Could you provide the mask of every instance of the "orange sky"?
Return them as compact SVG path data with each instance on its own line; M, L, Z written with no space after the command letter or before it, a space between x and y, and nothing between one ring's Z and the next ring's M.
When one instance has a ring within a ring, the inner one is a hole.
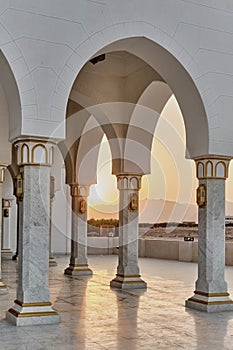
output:
M152 149L151 170L151 174L143 177L142 186L140 193L140 199L148 198L153 199L164 199L172 201L177 201L181 203L190 203L195 204L195 199L197 183L195 176L195 170L194 161L185 159L185 128L181 112L174 96L172 96L163 110L154 135L154 139ZM115 176L111 175L111 155L109 146L105 137L101 146L98 163L98 184L91 187L89 201L90 206L103 203L111 205L115 205L118 200L118 191L116 185L116 180ZM226 187L226 199L233 202L233 162L230 167L230 174Z

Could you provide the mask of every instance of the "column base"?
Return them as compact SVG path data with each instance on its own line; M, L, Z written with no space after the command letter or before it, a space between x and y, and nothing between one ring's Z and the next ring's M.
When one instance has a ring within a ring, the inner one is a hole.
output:
M54 257L52 256L50 257L49 258L49 267L56 266L57 266L57 263Z
M0 295L5 294L9 293L8 292L8 289L6 285L3 283L2 279L0 279Z
M90 276L94 273L92 271L88 266L88 264L76 264L74 265L69 265L69 267L64 270L64 274L72 276Z
M61 321L60 317L57 312L52 309L50 302L32 303L23 303L15 299L15 303L13 307L9 309L6 313L6 319L10 322L17 326L39 325L50 324L56 324Z
M203 292L195 291L193 296L187 300L186 299L185 305L186 307L201 311L210 313L212 312L216 312L233 311L233 302L229 297L229 293L225 292L226 293L207 293Z
M146 289L147 287L147 286L146 282L141 279L140 276L141 275L130 275L126 276L117 274L115 278L110 282L110 286L114 288L127 289Z
M4 258L11 259L13 254L12 250L9 248L8 249L6 248L4 249L2 249L1 252L1 256Z

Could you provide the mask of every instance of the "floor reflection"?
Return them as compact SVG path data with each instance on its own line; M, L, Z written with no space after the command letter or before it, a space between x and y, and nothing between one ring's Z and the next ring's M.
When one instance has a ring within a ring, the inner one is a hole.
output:
M186 310L190 317L192 316L195 323L196 343L196 350L211 349L215 350L224 349L233 349L233 344L231 348L226 347L225 338L227 334L228 328L228 323L233 317L232 312L228 312L212 314L208 314L189 309Z
M123 291L115 289L112 289L115 294L118 313L117 324L117 341L118 349L126 349L133 350L136 348L138 335L137 323L138 317L138 312L140 300L140 296L144 294L145 291L135 290L125 290Z
M52 303L61 316L62 322L58 325L30 327L15 327L5 321L5 311L11 306L16 294L17 262L13 261L3 261L3 278L9 286L9 294L0 296L0 350L24 350L28 349L39 350L110 350L154 350L174 350L178 349L197 350L233 350L232 340L233 334L233 312L227 312L219 314L207 314L184 308L184 302L192 293L196 278L197 264L151 259L140 259L140 264L142 276L148 283L148 291L132 290L120 290L110 289L109 283L115 275L117 262L117 256L90 256L89 263L94 273L93 278L64 276L63 271L69 262L69 256L55 256L59 266L50 268L50 274L49 283ZM227 267L226 274L229 280L229 291L233 291L233 268Z

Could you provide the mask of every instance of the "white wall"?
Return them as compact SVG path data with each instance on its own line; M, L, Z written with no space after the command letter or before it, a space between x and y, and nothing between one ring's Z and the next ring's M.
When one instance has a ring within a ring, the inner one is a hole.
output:
M210 138L209 149L211 153L232 155L232 125L231 118L233 103L232 86L233 64L232 66L233 40L232 24L233 20L233 3L228 0L216 1L197 0L193 1L155 0L147 0L146 5L141 1L110 0L106 2L96 2L81 0L70 0L68 7L66 2L47 0L34 2L26 0L12 0L9 5L8 1L1 2L0 31L0 47L9 62L17 82L22 106L23 120L21 133L25 135L64 137L65 133L64 125L59 129L59 124L64 121L67 99L74 81L80 69L90 57L107 45L120 39L132 37L145 37L157 43L177 59L193 79L203 101L208 117L210 132ZM178 77L180 73L174 69L170 75L171 81L176 74L177 85L170 87L175 90L180 88ZM11 135L16 136L15 131L11 128Z

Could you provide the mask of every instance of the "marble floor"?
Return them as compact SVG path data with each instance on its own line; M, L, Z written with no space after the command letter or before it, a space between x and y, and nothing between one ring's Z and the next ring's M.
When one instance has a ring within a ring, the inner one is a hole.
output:
M141 349L145 350L164 349L168 350L179 349L217 350L228 349L233 349L233 312L228 312L216 314L207 314L192 310L185 309L184 300L192 295L197 272L197 264L153 259L140 259L141 272L148 285L146 293L135 290L127 291L113 290L109 289L109 282L114 276L116 270L117 256L91 256L89 259L90 267L96 272L92 278L76 278L63 275L63 271L68 263L68 257L57 256L58 267L50 267L50 281L51 299L55 308L61 316L63 322L59 325L20 327L15 327L5 321L5 311L12 305L15 295L17 276L17 262L9 260L3 260L3 277L9 288L9 294L0 296L0 349L14 350L18 349L43 350L47 349L80 350L89 349L93 350L124 349L128 350ZM226 267L226 276L229 286L229 291L233 294L233 267Z

